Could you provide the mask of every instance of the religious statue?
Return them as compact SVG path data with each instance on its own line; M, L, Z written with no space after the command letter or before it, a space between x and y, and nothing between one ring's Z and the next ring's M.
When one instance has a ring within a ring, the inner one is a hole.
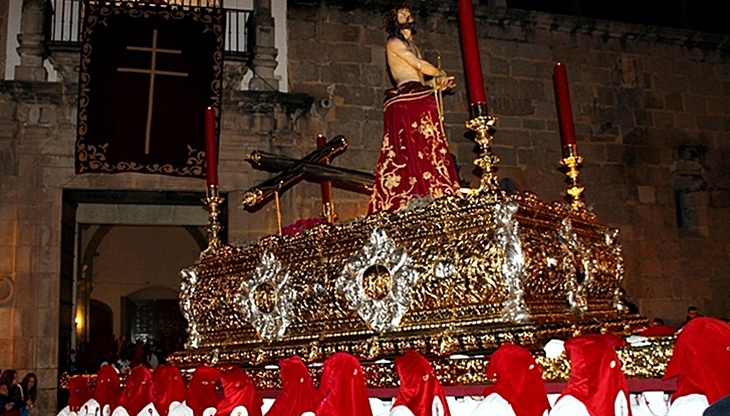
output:
M448 77L444 71L424 59L412 38L416 32L414 18L407 7L398 7L387 16L386 29L388 33L386 48L388 70L396 87L387 91L384 106L384 131L381 147L381 153L377 164L375 181L368 208L368 213L383 210L396 210L406 207L411 197L422 196L438 197L457 194L460 187L458 179L448 147L437 101L440 91L454 87L453 77Z

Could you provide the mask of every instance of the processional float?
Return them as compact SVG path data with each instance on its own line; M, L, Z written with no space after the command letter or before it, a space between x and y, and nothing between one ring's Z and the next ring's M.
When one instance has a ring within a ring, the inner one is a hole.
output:
M491 152L492 130L497 118L490 115L486 103L471 2L459 0L460 29L470 101L470 118L466 123L483 152L475 162L482 170L480 187L463 195L423 200L397 212L380 212L336 226L329 184L367 193L373 181L373 175L330 166L326 163L347 148L346 138L339 136L327 143L320 137L317 150L299 160L257 151L247 157L256 166L280 173L243 194L243 206L257 206L302 178L323 182L324 222L296 236L270 235L253 244L237 247L220 244L217 206L221 203L216 180L208 180L206 203L210 213L210 243L198 263L183 270L180 299L189 335L186 349L169 357L178 367L228 363L244 366L261 389L278 387L279 377L274 363L296 354L309 362L319 362L341 350L362 359L369 385L378 388L398 385L391 358L412 349L429 357L443 385L484 384L489 353L504 343L515 343L535 350L547 380L565 380L569 370L565 359L547 359L536 352L547 340L594 332L630 334L645 328L647 319L626 312L619 301L619 289L625 272L617 231L600 223L583 203L579 174L582 157L577 153L564 66L557 64L555 76L556 93L567 182L567 203L545 203L529 192L509 194L500 190L494 166L499 158ZM619 350L627 376L660 377L671 352L671 338ZM210 126L208 154L209 172L215 172L215 127Z

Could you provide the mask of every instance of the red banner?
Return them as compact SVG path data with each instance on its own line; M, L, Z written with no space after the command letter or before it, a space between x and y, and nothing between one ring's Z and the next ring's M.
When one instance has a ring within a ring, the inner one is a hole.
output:
M204 112L208 106L216 109L216 127L220 111L223 62L224 28L223 10L218 8L185 8L162 4L116 3L86 1L82 33L76 161L76 173L114 173L131 172L152 173L205 178Z

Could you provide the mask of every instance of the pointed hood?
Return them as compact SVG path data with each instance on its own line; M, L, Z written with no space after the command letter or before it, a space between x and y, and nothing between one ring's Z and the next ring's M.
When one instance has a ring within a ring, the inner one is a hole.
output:
M323 399L316 412L316 416L373 416L369 403L367 389L362 369L357 359L347 353L337 352L325 361L320 383L319 391L323 395Z
M152 403L154 399L154 387L152 381L152 374L146 366L139 365L133 368L127 379L120 401L120 405L126 410L129 415L135 416L148 404Z
M94 393L94 397L102 410L108 404L111 413L119 404L121 393L120 383L118 371L111 365L102 365L97 374L96 381L96 385Z
M621 364L615 350L618 347L626 344L622 339L612 334L589 334L572 338L565 342L566 355L571 365L570 377L566 388L562 391L562 396L571 395L584 404L592 416L613 416L615 412L615 403L620 392L624 395L627 403L629 398L626 378L621 369Z
M202 364L195 369L188 387L186 402L188 406L192 409L194 416L203 416L204 411L209 408L216 408L220 401L216 389L216 384L220 377L220 372L216 369Z
M677 377L677 389L673 395L673 400L691 394L704 394L710 405L725 396L730 395L730 378L727 373L730 368L730 325L717 319L704 317L698 317L689 321L682 329L677 338L672 356L667 367L664 379Z
M443 389L430 364L422 355L414 351L409 351L395 359L395 365L400 381L399 393L392 407L401 405L408 407L415 416L432 416L434 406L441 406L444 416L451 416ZM440 405L435 404L436 399L440 400Z
M492 354L487 367L487 377L496 381L494 385L485 389L484 396L494 393L498 394L510 404L517 416L542 416L545 410L549 410L550 406L541 373L542 369L535 361L531 353L527 350L513 344L504 344Z
M306 366L298 355L282 360L279 363L281 377L282 391L266 414L266 416L300 416L306 412L315 412L322 399L320 392L316 389Z
M92 398L92 391L86 378L82 375L76 375L68 381L69 395L68 405L70 410L77 413L85 403Z
M168 364L161 364L153 371L153 383L155 387L154 407L160 416L167 416L170 409L170 404L174 402L182 403L186 397L186 392L185 385L180 372L178 368Z
M263 401L257 391L255 386L246 373L239 366L227 366L223 367L219 367L221 383L224 393L224 399L218 404L217 409L216 416L230 416L234 409L239 406L245 407L249 416L262 416L262 409Z

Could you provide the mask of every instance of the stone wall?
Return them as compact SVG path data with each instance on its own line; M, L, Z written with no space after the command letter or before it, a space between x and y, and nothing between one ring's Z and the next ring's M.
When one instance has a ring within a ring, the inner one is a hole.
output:
M63 190L204 191L205 180L133 173L112 175L92 174L76 175L74 171L74 154L77 84L14 81L0 83L0 319L3 329L0 333L0 369L14 368L22 375L31 370L38 375L40 389L38 408L42 413L55 414L59 359L58 352L62 198ZM228 237L231 242L249 241L276 231L276 216L271 205L249 215L238 208L243 190L268 177L268 173L253 170L243 159L246 152L256 149L299 156L308 149L300 149L299 135L293 129L295 119L308 111L308 97L275 93L227 91L224 103L220 149L220 184L230 201ZM281 197L285 221L290 222L300 213L307 213L300 203L309 199L301 195L307 188L295 188ZM151 217L150 224L159 222Z
M7 45L8 29L8 20L10 0L0 0L0 45ZM6 54L7 52L5 47L0 47L0 74L5 74Z
M479 6L476 10L484 74L491 113L499 117L493 150L500 156L499 178L509 178L521 190L532 190L544 200L560 199L565 188L564 177L558 170L560 149L551 75L555 61L564 62L568 70L579 151L586 159L580 180L586 185L586 201L602 222L620 229L626 257L626 285L629 297L639 304L642 314L662 317L675 324L683 320L686 307L693 304L710 316L730 315L730 220L729 167L724 161L730 156L730 58L726 36ZM319 125L329 135L346 134L351 148L333 163L371 171L376 160L382 127L380 97L389 84L384 69L384 35L381 14L364 11L342 11L336 7L315 9L291 6L289 11L290 81L293 91L324 97L332 90L334 106ZM478 183L470 162L476 156L473 143L464 136L467 108L455 10L447 6L425 18L419 15L417 42L427 58L433 62L440 54L446 71L457 78L458 89L445 99L447 132L463 178L474 186ZM337 194L339 207L346 206L348 215L364 202L357 196Z

